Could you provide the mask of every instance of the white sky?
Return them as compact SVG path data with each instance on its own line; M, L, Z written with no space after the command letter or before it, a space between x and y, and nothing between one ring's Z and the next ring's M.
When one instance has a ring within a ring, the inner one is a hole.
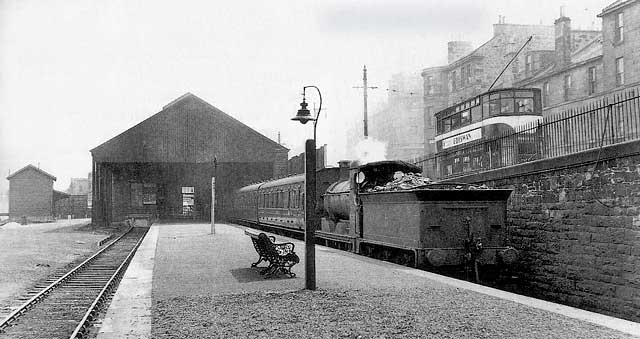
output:
M318 124L318 144L329 143L329 162L335 162L343 157L346 127L360 122L362 113L362 93L351 86L361 86L363 64L369 69L369 84L383 88L370 92L370 108L385 100L387 83L392 73L411 72L446 63L446 42L450 40L470 40L477 46L492 37L492 24L497 23L498 15L506 15L507 23L552 25L563 3L574 28L600 28L601 20L595 15L614 0L585 0L560 2L552 0L442 1L427 0L365 1L144 1L122 0L110 1L0 0L0 190L8 188L7 174L31 163L58 177L55 189L67 189L71 177L86 177L91 168L90 150L157 112L166 104L186 92L191 92L234 117L275 140L279 130L291 156L302 151L304 140L311 136L312 128L290 121L299 107L302 85L316 85L321 89L326 110ZM317 100L312 90L309 95L310 108Z

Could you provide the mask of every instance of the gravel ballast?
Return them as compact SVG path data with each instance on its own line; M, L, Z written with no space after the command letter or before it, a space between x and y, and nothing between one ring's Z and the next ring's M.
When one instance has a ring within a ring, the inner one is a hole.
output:
M292 269L299 276L292 279L281 277L266 279L258 273L260 269L249 266L258 259L250 239L239 226L217 224L215 235L209 234L209 225L160 225L153 272L151 316L151 338L434 338L634 338L628 334L582 320L471 290L436 279L414 274L413 269L321 246L316 246L317 291L304 290L304 244L278 236L278 241L293 241L302 261Z
M609 338L634 338L627 335L584 322L510 302L464 290L457 290L453 293L443 293L438 289L421 288L408 290L404 289L365 290L331 289L244 293L213 296L185 296L156 300L154 307L152 338L391 338Z

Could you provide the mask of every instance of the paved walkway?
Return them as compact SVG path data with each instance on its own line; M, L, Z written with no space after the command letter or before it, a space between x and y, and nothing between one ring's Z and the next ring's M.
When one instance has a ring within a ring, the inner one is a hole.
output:
M244 233L244 227L217 223L215 236L210 234L210 224L177 224L173 225L153 225L151 229L128 270L115 296L99 334L98 338L150 338L152 302L183 296L217 296L225 294L238 294L256 291L284 291L304 289L304 247L302 242L294 240L301 262L292 269L299 276L294 279L264 279L256 270L248 267L258 259L250 239ZM334 288L365 291L374 290L379 291L405 289L426 289L470 305L460 307L459 317L470 317L466 310L487 309L494 317L518 317L518 323L525 327L540 329L540 337L545 337L545 328L554 324L566 325L566 333L580 333L581 329L588 329L612 338L625 337L623 333L640 335L640 324L493 289L329 248L316 246L317 285L320 290ZM543 313L545 324L521 316L530 312ZM278 242L288 240L277 235Z

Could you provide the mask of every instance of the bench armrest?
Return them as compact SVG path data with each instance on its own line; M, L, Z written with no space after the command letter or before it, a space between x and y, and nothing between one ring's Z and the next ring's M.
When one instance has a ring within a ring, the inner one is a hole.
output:
M256 233L246 228L244 233L252 238L257 239L259 235L259 233ZM270 242L274 242L276 241L275 236L268 236L268 238L272 241Z
M295 246L293 243L287 242L289 243L280 243L278 244L274 243L274 246L276 250L280 256L284 256L291 253L294 253Z

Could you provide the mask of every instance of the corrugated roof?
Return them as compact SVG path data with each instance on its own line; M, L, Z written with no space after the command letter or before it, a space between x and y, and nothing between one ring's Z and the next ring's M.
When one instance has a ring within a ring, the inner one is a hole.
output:
M168 104L159 112L90 151L96 161L113 162L180 162L199 163L212 162L215 158L220 162L237 161L241 162L272 161L274 152L288 152L287 148L261 134L191 93L186 93Z
M31 164L29 164L21 169L9 175L6 179L9 180L18 174L25 171L29 169L33 170L39 173L51 178L54 182L58 179L56 177L37 167Z

